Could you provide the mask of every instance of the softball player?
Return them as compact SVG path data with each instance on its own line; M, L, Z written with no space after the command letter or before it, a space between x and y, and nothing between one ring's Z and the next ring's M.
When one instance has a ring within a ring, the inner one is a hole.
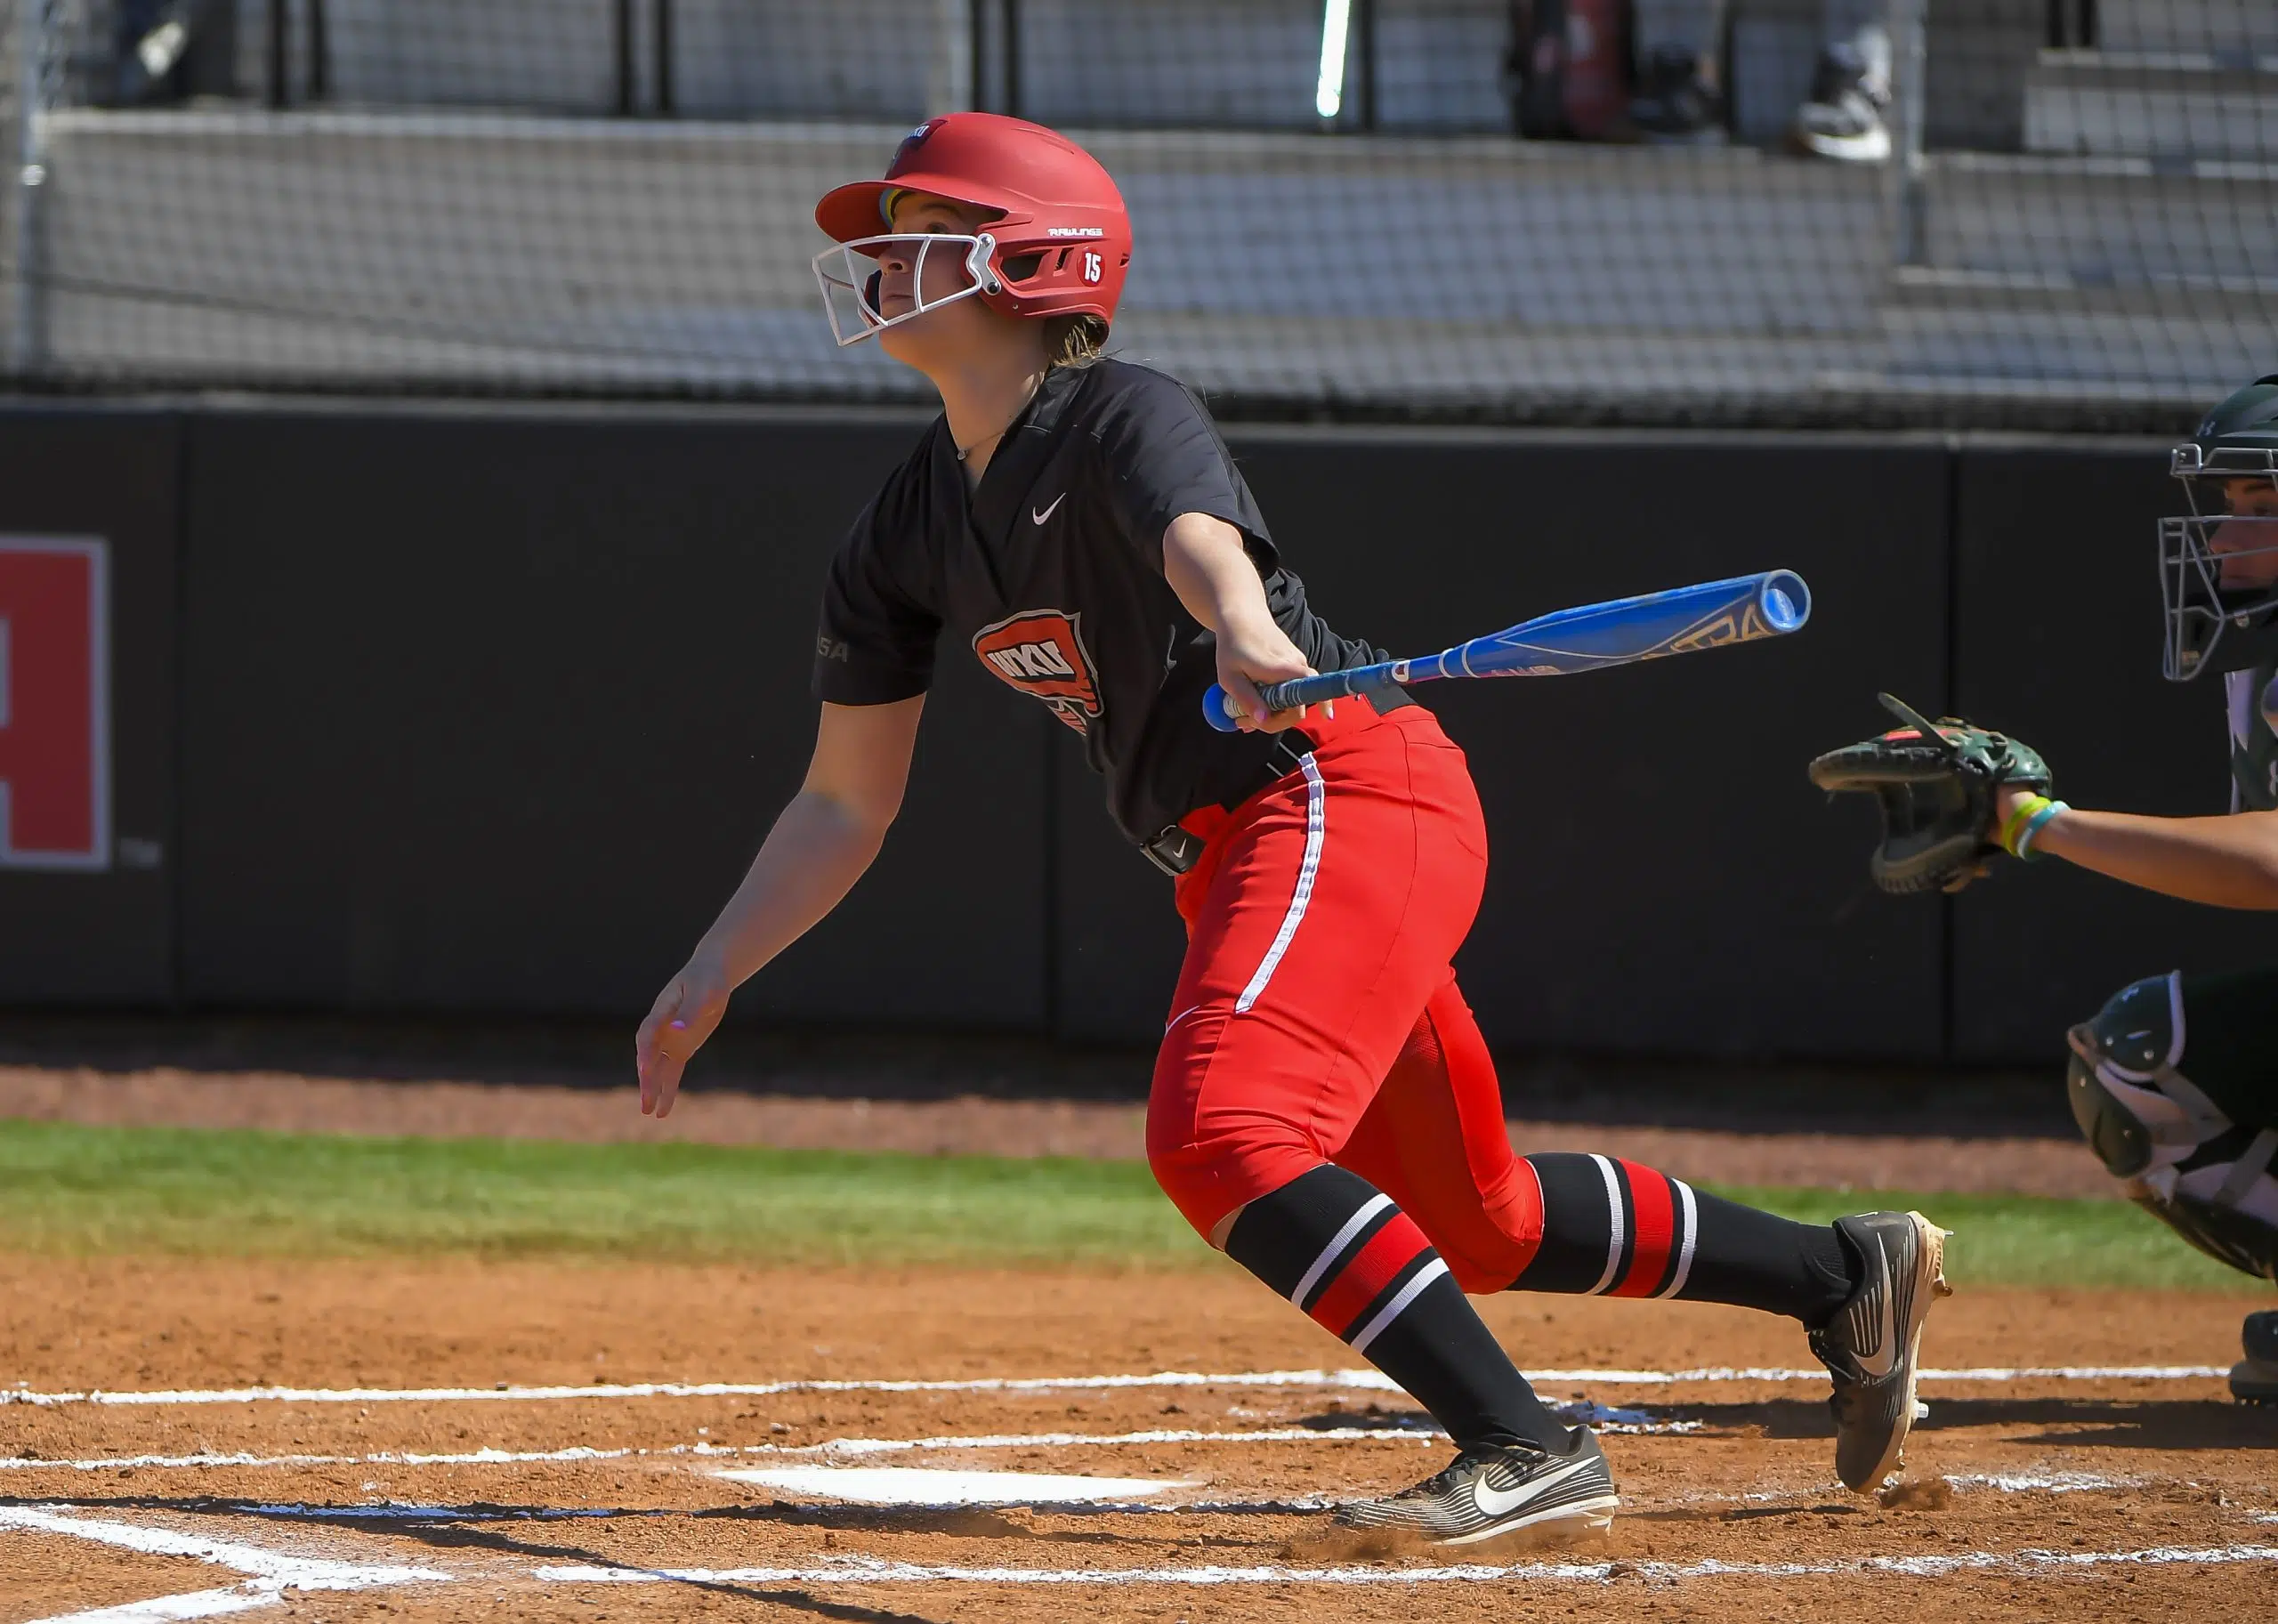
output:
M1206 411L1163 373L1101 357L1133 247L1122 198L1093 158L1049 129L990 114L935 117L905 139L884 177L835 189L816 213L835 246L815 261L833 332L842 344L870 339L936 385L944 411L853 525L827 579L813 673L822 715L809 773L716 923L657 1001L636 1039L643 1111L668 1112L686 1060L717 1025L731 990L829 910L867 868L898 809L938 647L946 633L1007 686L1044 704L1077 735L1123 832L1168 876L1190 939L1153 1077L1147 1146L1159 1183L1197 1231L1409 1390L1452 1435L1456 1462L1415 1490L1343 1507L1341 1520L1463 1543L1537 1524L1603 1525L1618 1501L1597 1442L1552 1416L1476 1315L1465 1294L1511 1289L1721 1301L1796 1317L1834 1375L1839 1475L1867 1489L1894 1468L1911 1420L1919 1330L1941 1278L1943 1233L1916 1214L1878 1213L1807 1226L1717 1199L1654 1170L1605 1156L1512 1154L1490 1058L1449 968L1482 893L1487 836L1463 754L1397 689L1300 714L1265 715L1257 684L1384 658L1316 616ZM1242 731L1214 732L1200 702L1214 678L1248 712Z
M2166 624L2163 672L2174 681L2221 671L2228 699L2231 816L2161 818L2079 810L2015 789L2002 794L1997 815L2036 832L2021 844L2026 856L2053 856L2166 895L2224 906L2278 909L2278 374L2242 388L2216 407L2169 459L2191 512L2161 523L2161 562ZM2278 1280L2278 968L2186 976L2178 971L2132 983L2070 1035L2069 1102L2090 1145L2137 1202L2209 1255L2264 1280ZM2231 1373L2233 1394L2243 1402L2278 1402L2278 1312L2249 1315L2242 1334L2246 1357Z
M2165 612L2164 675L2176 682L2222 671L2230 715L2232 792L2229 816L2167 818L2074 809L2048 795L2053 775L2037 751L2009 737L1951 716L1933 723L1885 694L1908 725L1818 757L1810 774L1824 789L1872 793L1880 803L1885 836L1870 862L1876 881L1890 892L1959 891L2002 852L2027 860L2052 855L2124 882L2185 901L2244 909L2278 909L2278 374L2227 396L2169 457L2191 511L2160 521L2160 564ZM2069 1035L2068 1103L2083 1134L2128 1195L2203 1251L2247 1273L2278 1281L2278 968L2189 976L2176 972L2131 983ZM2231 1389L2243 1402L2278 1402L2278 1312L2249 1315Z

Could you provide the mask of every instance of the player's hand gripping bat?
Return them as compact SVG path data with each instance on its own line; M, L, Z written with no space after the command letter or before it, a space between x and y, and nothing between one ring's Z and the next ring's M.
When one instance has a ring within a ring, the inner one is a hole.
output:
M1298 678L1262 687L1261 696L1269 711L1281 711L1353 695L1390 683L1408 684L1447 678L1563 675L1781 635L1803 627L1810 614L1811 596L1805 580L1790 570L1775 570L1556 611L1431 655ZM1237 731L1238 715L1222 687L1213 684L1203 698L1206 718L1219 731Z

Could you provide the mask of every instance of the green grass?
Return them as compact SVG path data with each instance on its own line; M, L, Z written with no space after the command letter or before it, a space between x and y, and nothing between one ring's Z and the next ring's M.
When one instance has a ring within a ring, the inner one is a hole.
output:
M561 1255L770 1262L1178 1263L1208 1256L1137 1164L796 1151L670 1143L591 1145L521 1141L356 1138L206 1130L98 1128L0 1122L0 1245L23 1249L230 1255Z
M0 1247L19 1250L245 1256L460 1255L724 1260L748 1263L933 1263L1190 1268L1214 1261L1136 1164L1050 1159L935 1158L697 1146L299 1136L236 1131L85 1127L0 1121ZM1956 1283L2255 1291L2257 1284L2193 1254L2161 1226L2123 1202L1736 1188L1721 1192L1808 1221L1875 1206L1916 1206L1957 1232L1949 1270Z
M1879 1208L1919 1210L1954 1233L1948 1245L1947 1275L1954 1285L2167 1289L2268 1296L2269 1284L2238 1273L2191 1248L2167 1227L2125 1200L2057 1200L2034 1197L1720 1186L1717 1193L1806 1222L1825 1222L1846 1213Z

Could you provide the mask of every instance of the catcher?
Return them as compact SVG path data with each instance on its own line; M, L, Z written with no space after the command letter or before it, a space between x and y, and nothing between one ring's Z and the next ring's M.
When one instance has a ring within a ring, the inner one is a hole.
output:
M2278 909L2278 375L2267 376L2222 400L2170 458L2190 513L2161 521L2160 559L2165 611L2164 675L2177 682L2222 672L2228 700L2233 788L2229 816L2167 818L2079 809L2050 797L2051 772L2038 754L2014 739L1951 717L1930 723L1886 694L1882 699L1908 725L1814 760L1811 776L1823 789L1873 792L1882 804L1886 837L1870 864L1876 882L1887 891L1959 890L2003 854L2030 861L2054 857L2169 896L2227 908ZM2133 1200L2207 1254L2254 1276L2278 1281L2278 967L2204 975L2160 974L2130 984L2068 1034L2070 1108L2092 1148ZM2231 1390L2241 1402L2278 1402L2278 1311L2249 1315Z

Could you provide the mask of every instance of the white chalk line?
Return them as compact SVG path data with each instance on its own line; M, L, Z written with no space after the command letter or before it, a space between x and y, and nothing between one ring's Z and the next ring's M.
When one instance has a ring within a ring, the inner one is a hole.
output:
M1041 1393L1104 1389L1221 1386L1357 1388L1391 1393L1400 1390L1378 1371L1297 1370L1221 1374L1168 1372L1139 1375L1033 1378L896 1379L794 1379L754 1383L633 1383L578 1386L517 1386L502 1382L489 1387L385 1388L302 1388L271 1386L210 1390L37 1392L23 1387L0 1390L0 1404L141 1406L238 1404L274 1402L311 1403L424 1403L771 1396L788 1394L838 1393Z
M435 1505L391 1500L381 1504L331 1505L238 1503L224 1508L245 1515L326 1521L401 1521L473 1523L623 1518L664 1519L703 1515L686 1507L544 1507ZM1116 1514L1151 1515L1299 1514L1335 1509L1343 1500L1325 1496L1307 1496L1281 1499L1203 1499L1167 1501L1105 1500L1047 1504L1044 1509L1063 1515ZM892 1508L916 1513L974 1509L971 1501L895 1501ZM999 1506L1028 1506L1037 1503L1023 1498L996 1502Z
M731 1569L639 1569L581 1565L538 1567L533 1576L545 1582L862 1585L960 1583L999 1585L1132 1586L1156 1585L1199 1587L1253 1584L1345 1586L1389 1586L1524 1580L1605 1581L1622 1576L1664 1581L1719 1578L1787 1578L1870 1573L1934 1579L1975 1571L2055 1574L2106 1566L2218 1565L2278 1562L2278 1547L2233 1546L2201 1548L2166 1547L2102 1552L2015 1551L1845 1558L1822 1562L1738 1563L1710 1559L1687 1563L1646 1561L1399 1568L1371 1567L1206 1566L1127 1569L1048 1569L930 1565L855 1557L820 1566Z
M286 1591L353 1591L423 1582L449 1582L455 1576L432 1569L392 1564L376 1565L284 1554L258 1546L107 1519L63 1515L62 1510L0 1506L0 1530L58 1534L149 1555L187 1558L222 1567L246 1576L246 1582L229 1588L180 1594L54 1617L38 1624L153 1624L243 1612L280 1604Z
M370 1566L327 1559L287 1555L260 1547L140 1524L64 1515L61 1509L0 1506L0 1528L61 1534L149 1555L184 1557L227 1567L245 1575L302 1589L348 1589L422 1581L447 1581L453 1576L434 1570L400 1566Z
M1049 1448L1115 1448L1212 1443L1394 1442L1444 1448L1447 1437L1435 1428L1289 1428L1214 1432L1192 1429L1154 1429L1112 1434L1063 1433L940 1436L917 1439L847 1438L811 1445L715 1445L703 1442L646 1448L596 1449L584 1446L525 1452L488 1448L469 1451L432 1454L391 1451L358 1455L213 1453L105 1457L65 1459L28 1457L0 1457L0 1471L40 1471L293 1469L323 1466L401 1466L413 1467L570 1464L641 1458L834 1456L854 1457L915 1451L987 1450ZM1613 1422L1600 1430L1690 1432L1698 1428L1698 1422L1657 1424Z
M666 1455L707 1451L700 1446L669 1446L659 1450L570 1448L536 1451L512 1451L492 1449L447 1454L423 1454L391 1451L363 1455L287 1454L272 1456L213 1452L182 1455L146 1455L63 1459L27 1457L0 1458L0 1470L31 1471L42 1470L182 1469L195 1470L300 1468L315 1466L388 1465L410 1466L509 1465L608 1460L651 1454Z
M54 1616L35 1622L38 1624L172 1624L175 1621L212 1617L278 1604L281 1600L281 1589L260 1581L249 1581L244 1585L221 1589L167 1596L144 1601Z
M1605 1582L1629 1577L1666 1582L1720 1578L1788 1578L1872 1574L1930 1579L1990 1571L2042 1577L2114 1566L2220 1565L2278 1563L2278 1547L2236 1545L2213 1547L2159 1547L2096 1553L2031 1549L1775 1563L1620 1561L1399 1568L1358 1566L1208 1565L1082 1570L920 1564L854 1555L817 1565L723 1569L539 1565L526 1571L544 1584L804 1584L823 1586L958 1583L1007 1586L1216 1587L1259 1584L1364 1587L1520 1581ZM156 1555L184 1556L234 1569L248 1577L240 1586L173 1596L41 1620L38 1624L150 1624L240 1612L280 1603L286 1590L358 1590L421 1582L450 1582L456 1576L430 1569L358 1563L289 1555L249 1544L33 1507L0 1507L0 1528L62 1535Z
M1061 1432L1005 1434L941 1435L912 1439L842 1438L814 1445L747 1445L745 1452L810 1453L853 1456L924 1450L1140 1446L1233 1442L1410 1442L1430 1447L1446 1447L1448 1435L1434 1424L1383 1427L1338 1426L1265 1428L1238 1431L1208 1431L1197 1429L1147 1429L1108 1434ZM1704 1430L1704 1423L1692 1420L1668 1420L1639 1409L1610 1407L1584 1401L1550 1406L1565 1421L1590 1426L1594 1431L1629 1434L1688 1434Z
M420 1388L310 1388L269 1386L220 1389L36 1391L24 1386L0 1389L0 1405L174 1406L261 1403L409 1403L512 1402L657 1398L763 1397L790 1394L866 1393L1022 1393L1183 1387L1305 1387L1398 1393L1398 1386L1375 1369L1313 1369L1233 1373L1156 1372L1151 1374L1026 1378L786 1380L757 1383L656 1383ZM2228 1367L2174 1365L1927 1368L1919 1376L1920 1382L2005 1384L2023 1382L2182 1381L2226 1377ZM1536 1385L1677 1386L1692 1384L1821 1382L1828 1379L1825 1369L1713 1367L1685 1369L1545 1369L1527 1372Z
M2138 1488L2153 1482L2172 1481L2138 1476L2113 1477L2084 1472L2059 1471L2044 1474L1948 1474L1941 1480L1959 1492L1991 1491L2004 1493L2045 1492L2054 1494L2112 1491Z
M1232 1430L1148 1429L1106 1434L1070 1432L934 1436L910 1439L841 1438L811 1445L723 1445L703 1442L643 1448L600 1449L584 1446L521 1451L490 1448L441 1453L385 1451L360 1455L284 1454L206 1451L183 1455L150 1454L72 1458L0 1456L0 1471L39 1471L286 1469L342 1466L445 1466L586 1463L644 1458L836 1455L849 1457L912 1451L1097 1447L1116 1448L1201 1443L1399 1442L1443 1447L1447 1435L1434 1425L1382 1427L1291 1427ZM1688 1434L1704 1429L1700 1421L1661 1419L1644 1410L1579 1402L1552 1406L1563 1418L1605 1432L1630 1434Z

